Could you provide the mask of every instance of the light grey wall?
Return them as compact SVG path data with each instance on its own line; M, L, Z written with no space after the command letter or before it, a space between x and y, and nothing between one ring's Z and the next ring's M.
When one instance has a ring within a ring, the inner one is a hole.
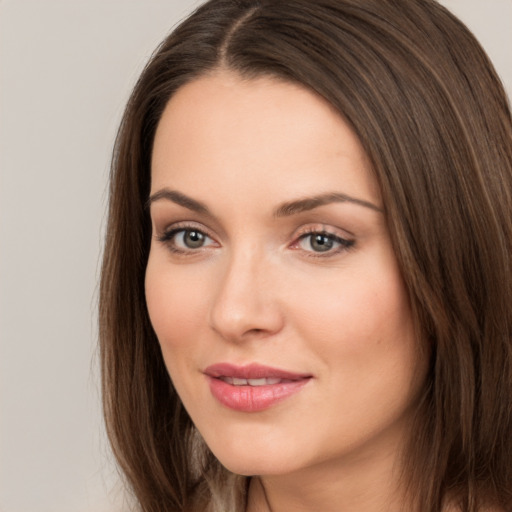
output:
M95 512L119 510L117 492L110 490L115 481L101 424L98 375L94 354L96 346L96 294L110 152L122 109L135 79L156 45L193 4L192 0L3 0L0 4L0 268L1 291L0 332L1 339L0 366L0 512Z
M123 507L101 424L96 349L96 294L110 152L122 109L134 81L151 52L167 32L196 2L185 0L0 0L0 408L0 512L115 512ZM472 28L489 52L511 94L512 88L512 0L443 0Z

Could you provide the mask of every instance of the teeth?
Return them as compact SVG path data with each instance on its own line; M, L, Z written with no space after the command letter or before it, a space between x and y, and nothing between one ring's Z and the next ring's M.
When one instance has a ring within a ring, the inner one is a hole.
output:
M268 385L272 385L280 383L282 380L283 379L275 378L268 378L264 380L266 380L266 384Z
M279 378L267 378L251 379L247 379L231 377L223 377L220 379L229 384L237 386L255 386L274 385L283 381Z
M267 379L265 378L262 378L258 379L248 379L248 382L250 386L261 386L267 384Z

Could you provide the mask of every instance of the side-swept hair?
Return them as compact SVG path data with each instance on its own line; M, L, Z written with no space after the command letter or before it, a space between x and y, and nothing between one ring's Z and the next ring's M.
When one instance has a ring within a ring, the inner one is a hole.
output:
M145 204L150 188L150 159L156 127L169 98L183 85L218 69L229 69L243 77L274 76L304 86L325 98L354 129L367 153L380 186L391 238L412 305L418 339L432 363L404 460L404 480L420 511L440 512L448 497L456 499L463 512L477 512L484 503L512 510L512 122L505 92L487 56L467 28L434 0L211 0L196 10L159 47L144 70L129 100L116 142L111 174L109 213L100 290L100 335L104 406L107 429L115 455L143 511L164 512L218 507L222 512L244 510L244 478L230 475L202 444L168 376L145 306L144 278L152 230Z

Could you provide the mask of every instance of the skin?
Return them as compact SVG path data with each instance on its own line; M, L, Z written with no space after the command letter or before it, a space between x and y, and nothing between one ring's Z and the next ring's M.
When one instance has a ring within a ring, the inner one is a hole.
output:
M211 450L226 467L235 473L259 476L251 481L248 511L371 511L396 510L405 500L398 484L399 454L409 433L412 411L425 378L426 363L415 339L409 302L390 241L378 186L359 140L341 117L321 98L299 86L270 78L245 80L222 69L182 87L169 101L157 129L152 157L151 212L153 235L146 275L147 306L169 374L189 414ZM203 369L220 361L241 365L253 362L313 376L301 391L264 411L247 413L231 410L213 398ZM284 203L327 193L344 194L359 201L334 201L303 212L276 217L275 210ZM205 205L210 213L189 209L161 191L175 190ZM198 230L205 234L203 246L191 249L183 231L162 240L173 229ZM333 247L321 253L308 232L326 232ZM350 240L350 248L337 239Z

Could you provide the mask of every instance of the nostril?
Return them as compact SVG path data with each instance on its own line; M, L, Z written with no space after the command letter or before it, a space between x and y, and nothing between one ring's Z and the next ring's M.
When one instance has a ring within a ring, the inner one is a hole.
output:
M220 279L217 294L212 297L209 314L209 326L218 334L227 340L234 341L240 341L252 339L265 338L281 330L283 325L283 317L280 304L277 300L272 300L275 289L255 282L257 275L252 265L247 268L248 262L244 260L230 264L229 272ZM242 269L240 265L246 265Z

